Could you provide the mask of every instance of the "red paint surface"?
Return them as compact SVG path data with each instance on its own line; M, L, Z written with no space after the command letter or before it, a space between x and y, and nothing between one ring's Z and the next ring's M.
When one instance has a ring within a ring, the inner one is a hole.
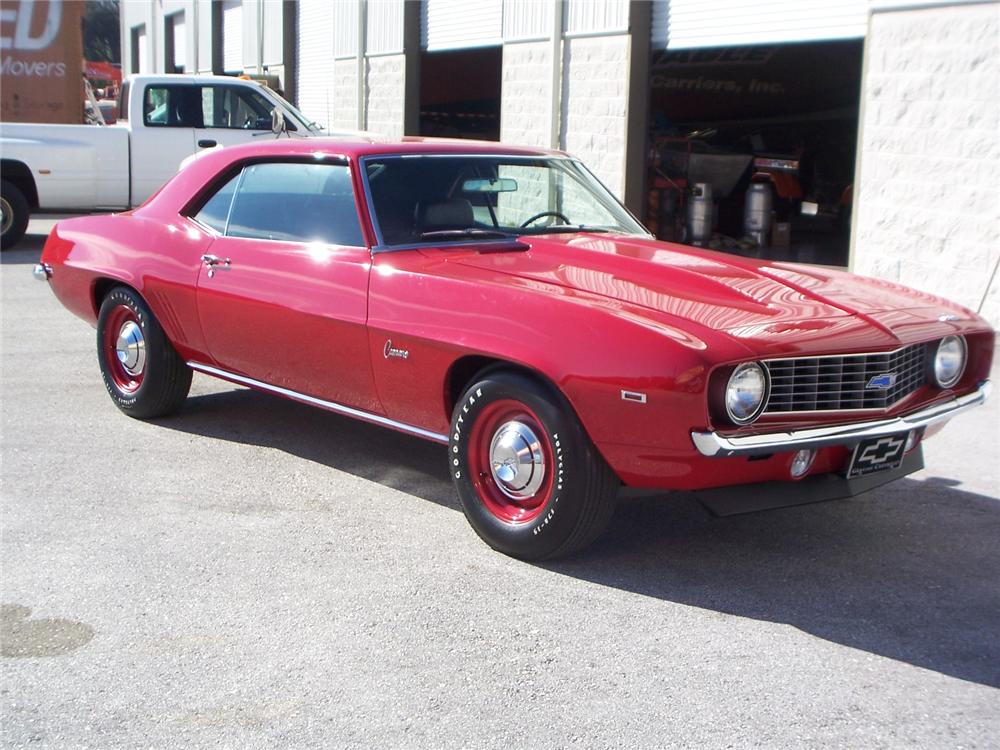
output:
M239 161L294 156L334 156L346 159L352 170L367 243L374 237L358 172L358 157L382 153L550 153L469 142L371 142L286 139L223 149L198 159L140 208L120 215L83 217L58 223L41 258L53 266L52 290L70 310L94 324L98 306L94 291L122 282L142 294L181 356L306 394L353 406L441 434L449 431L451 375L467 356L510 362L548 378L566 396L593 441L623 481L638 486L686 489L788 478L789 453L762 460L704 458L694 449L689 432L713 427L732 434L753 434L791 425L843 423L912 411L933 401L968 392L988 376L993 349L993 330L977 314L934 296L824 268L755 261L650 239L583 234L524 237L528 249L484 253L475 248L428 248L372 254L369 249L216 237L185 216L185 208ZM707 389L713 372L741 361L788 356L888 351L951 334L967 336L970 361L961 382L949 392L927 386L887 411L770 417L739 429L711 423ZM839 470L847 459L843 447L822 450L811 473ZM199 256L208 252L232 260L209 280ZM646 405L621 401L622 389L647 393ZM389 340L408 357L385 357Z

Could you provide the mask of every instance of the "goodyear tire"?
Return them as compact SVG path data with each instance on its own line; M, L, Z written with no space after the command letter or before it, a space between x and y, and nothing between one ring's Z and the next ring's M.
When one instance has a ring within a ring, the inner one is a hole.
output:
M566 400L558 393L519 373L497 371L484 376L467 389L456 405L452 420L448 457L450 470L468 521L483 540L493 548L519 559L536 560L568 555L590 544L605 528L613 512L618 479L593 446Z
M98 317L97 336L98 359L106 388L116 406L127 415L140 419L154 418L176 412L186 399L193 374L167 339L162 329L140 296L128 287L115 287L103 300Z
M0 248L6 249L15 245L25 234L30 216L30 207L21 190L15 185L3 179L0 183Z

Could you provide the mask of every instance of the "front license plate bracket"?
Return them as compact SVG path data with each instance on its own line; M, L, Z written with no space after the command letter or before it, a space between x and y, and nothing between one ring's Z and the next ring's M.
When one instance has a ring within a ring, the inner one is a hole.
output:
M883 436L866 439L856 445L852 454L846 477L850 479L892 469L898 468L903 460L908 434L902 433L894 435Z

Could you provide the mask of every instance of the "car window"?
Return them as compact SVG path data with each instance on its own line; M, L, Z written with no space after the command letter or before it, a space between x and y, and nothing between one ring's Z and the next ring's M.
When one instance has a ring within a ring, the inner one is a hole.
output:
M284 241L317 242L349 246L364 245L350 174L347 166L342 164L288 163L273 162L252 165L245 167L232 204L226 231L226 236Z
M221 234L225 233L233 197L241 174L238 173L229 180L204 204L199 212L193 217L199 222L214 229Z
M161 85L151 85L146 88L143 99L143 121L146 126L157 127L173 127L196 128L202 127L202 114L199 87L191 86Z
M204 86L201 90L201 99L204 127L211 128L271 130L271 103L259 93L245 87L223 86Z

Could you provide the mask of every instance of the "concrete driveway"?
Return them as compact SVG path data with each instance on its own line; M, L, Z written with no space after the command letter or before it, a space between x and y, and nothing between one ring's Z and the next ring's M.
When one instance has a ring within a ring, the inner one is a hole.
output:
M178 416L145 424L120 415L106 395L96 363L93 330L66 311L30 273L50 222L34 220L27 242L2 258L2 738L4 747L644 747L996 747L1000 742L1000 401L958 419L925 447L927 470L858 499L715 520L686 495L627 502L604 537L586 553L566 561L534 566L501 556L483 545L465 522L450 484L441 447L196 375L187 408Z

